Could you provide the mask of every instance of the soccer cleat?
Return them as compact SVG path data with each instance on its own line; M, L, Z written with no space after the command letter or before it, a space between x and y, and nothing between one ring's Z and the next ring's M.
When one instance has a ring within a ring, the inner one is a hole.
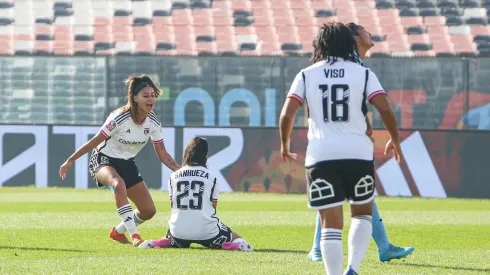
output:
M347 267L349 268L344 272L344 275L358 275L358 273L353 270L351 266Z
M169 239L163 238L159 240L148 240L141 243L138 247L142 249L155 248L169 248L171 244L171 242Z
M133 246L136 246L137 247L144 242L141 238L139 234L133 234L132 237L132 242Z
M222 245L222 249L225 250L240 250L240 244L238 243L228 242L224 242Z
M110 231L109 233L109 237L113 240L123 244L127 244L130 243L127 238L125 234L121 234L116 231L114 226Z
M415 249L412 247L400 247L390 244L387 250L382 252L379 252L379 258L381 262L384 262L389 261L393 259L400 259L405 257L412 253Z
M237 243L240 245L240 251L252 251L254 250L253 246L252 246L246 242L241 242Z
M308 256L308 260L311 261L323 261L322 257L321 250L313 249L309 252Z

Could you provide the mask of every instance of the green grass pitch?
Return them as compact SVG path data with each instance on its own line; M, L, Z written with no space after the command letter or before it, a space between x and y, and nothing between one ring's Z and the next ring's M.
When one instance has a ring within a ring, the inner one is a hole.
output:
M312 242L316 212L307 209L305 195L251 194L236 193L230 194L221 194L217 214L222 221L240 234L257 249L252 253L211 250L195 246L190 249L165 249L143 250L113 242L108 237L109 228L120 222L111 192L100 190L79 190L59 188L37 189L31 188L0 188L0 274L324 274L323 263L307 262L307 254ZM416 248L413 254L405 259L382 263L378 261L376 247L373 240L361 268L361 274L490 274L490 200L395 198L378 197L377 202L388 231L390 239L394 244L404 246L412 245ZM169 214L168 196L166 192L151 191L157 206L157 215L139 228L144 239L161 238L166 233ZM347 251L347 234L350 222L346 215L344 234L344 256ZM343 209L348 215L348 206ZM347 260L345 255L344 266Z

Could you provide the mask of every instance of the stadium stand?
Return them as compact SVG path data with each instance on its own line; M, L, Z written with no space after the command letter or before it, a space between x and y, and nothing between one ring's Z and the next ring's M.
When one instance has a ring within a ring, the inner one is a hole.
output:
M371 52L372 56L444 56L489 54L490 29L487 18L490 6L490 1L486 0L262 0L117 0L110 1L80 0L0 0L0 25L1 47L0 54L5 55L178 55L302 55L312 52L311 42L319 25L329 21L356 22L365 26L375 37L377 44Z

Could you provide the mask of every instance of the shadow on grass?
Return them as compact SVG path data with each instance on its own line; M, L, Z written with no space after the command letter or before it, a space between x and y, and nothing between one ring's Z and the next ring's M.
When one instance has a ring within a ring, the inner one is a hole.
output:
M270 248L259 249L255 248L253 252L258 253L283 253L302 254L306 255L310 252L309 251L297 250L277 249L268 249ZM211 250L209 251L215 250L219 250L217 249L212 249L204 247L197 246L193 246L189 249L204 250Z
M301 254L308 255L309 251L298 250L294 250L276 249L256 249L253 251L260 253L284 253Z
M20 250L24 250L43 251L50 251L69 252L89 252L85 250L71 249L52 248L38 247L29 247L11 246L0 246L0 251L1 249Z
M443 265L427 264L407 263L401 263L397 265L404 265L413 267L430 268L439 268L451 270L471 271L488 272L490 272L490 269L488 268L477 268L465 267L451 266Z

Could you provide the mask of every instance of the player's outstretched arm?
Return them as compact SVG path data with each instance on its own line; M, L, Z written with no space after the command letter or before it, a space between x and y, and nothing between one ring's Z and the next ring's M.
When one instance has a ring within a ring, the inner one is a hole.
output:
M285 161L289 160L296 159L297 155L293 153L290 153L290 137L292 130L294 122L294 118L296 113L301 106L301 104L296 100L291 98L287 98L281 112L279 125L280 124L281 149L281 155L283 160Z
M163 142L159 142L161 143L154 143L154 148L157 155L161 162L165 164L167 167L173 171L178 171L176 170L180 169L180 164L179 166L168 152L167 152Z
M69 169L76 160L85 154L90 150L95 148L101 143L105 140L105 136L100 132L83 145L73 154L61 165L59 173L60 173L60 177L64 180L66 176L66 174Z

